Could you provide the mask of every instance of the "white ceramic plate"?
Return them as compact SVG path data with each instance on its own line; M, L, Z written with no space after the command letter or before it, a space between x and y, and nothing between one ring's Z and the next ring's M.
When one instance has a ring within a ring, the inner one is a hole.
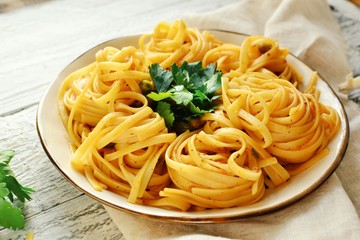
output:
M321 91L321 102L335 108L339 114L341 119L341 127L337 135L329 145L330 153L327 157L311 168L300 174L291 178L291 180L276 189L268 190L262 200L252 205L218 210L210 210L198 212L182 212L132 204L127 202L125 198L108 191L95 191L89 184L83 175L74 170L70 165L71 152L67 136L67 132L63 125L57 110L57 94L61 83L66 76L75 70L94 61L95 53L106 46L113 46L119 48L130 45L137 46L137 40L139 36L129 36L111 40L94 47L86 52L71 63L61 72L56 80L52 82L42 99L38 107L37 118L37 128L40 139L44 149L51 161L63 175L79 189L91 197L109 206L144 216L169 221L173 221L187 223L215 223L233 221L241 218L255 216L269 213L285 207L294 203L311 192L319 186L333 173L340 163L345 153L347 146L349 134L349 127L345 111L337 96L328 84L320 78L317 86ZM229 42L240 44L245 37L244 35L221 31L212 31L219 39L225 42ZM296 58L290 55L287 60L303 75L305 81L311 77L312 70Z

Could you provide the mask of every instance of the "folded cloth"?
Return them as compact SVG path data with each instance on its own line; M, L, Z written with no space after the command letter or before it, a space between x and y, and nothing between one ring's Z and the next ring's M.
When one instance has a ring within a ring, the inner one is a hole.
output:
M160 222L106 207L107 211L125 237L130 240L137 239L245 239L360 239L360 221L356 209L360 209L360 191L356 180L360 178L360 160L355 158L360 146L351 137L348 151L336 174L332 175L320 188L296 203L284 209L267 215L243 219L236 222L223 224L188 225L173 223ZM352 137L360 133L360 109L352 102L348 102L346 98L337 91L337 87L351 71L347 61L346 48L342 38L340 29L330 10L327 1L298 0L275 0L271 1L255 0L243 0L238 3L226 6L213 12L189 15L184 17L188 26L206 29L219 29L252 35L263 35L276 39L282 47L285 47L311 67L317 70L320 74L334 89L339 95L349 115L349 119Z
M310 239L314 240L321 239L342 239L346 236L347 239L359 239L360 233L360 226L357 214L351 202L344 191L337 177L334 175L319 188L310 195L298 202L286 208L276 212L262 216L243 219L239 221L231 223L198 225L188 225L151 220L146 218L105 207L113 220L126 239L132 240L135 239L174 239L194 240L230 239L257 240L268 239L266 240L279 239L299 240Z

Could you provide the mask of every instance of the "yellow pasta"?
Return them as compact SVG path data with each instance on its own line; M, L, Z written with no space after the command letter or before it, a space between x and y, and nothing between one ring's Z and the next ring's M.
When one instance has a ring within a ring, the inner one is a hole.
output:
M263 142L263 146L270 153L283 163L299 163L307 161L318 152L322 151L326 147L328 142L334 135L329 132L336 131L339 127L339 118L334 109L321 105L313 94L305 93L300 92L295 86L288 81L274 77L267 78L268 74L263 77L264 73L253 73L249 72L238 77L234 77L230 81L226 79L223 82L223 94L225 110L232 121L240 123L249 135L258 141Z
M280 78L288 80L296 85L302 81L301 77L297 71L287 62L286 58L288 54L288 50L279 47L278 43L273 39L262 36L248 36L240 46L232 44L226 43L208 51L203 60L204 65L211 63L217 63L218 69L222 70L225 73L237 74L238 75L248 72L268 72L276 75Z
M176 20L172 25L165 22L159 23L151 34L145 34L140 37L139 42L139 49L143 51L153 63L158 63L165 69L170 67L173 63L180 64L185 61L190 62L202 61L203 58L209 50L222 43L213 36L213 35L206 31L202 32L195 28L188 28L183 20Z
M209 32L187 27L186 23L179 19L172 23L160 22L151 33L142 35L138 40L138 46L127 46L120 49L109 46L97 52L94 57L94 62L68 75L59 89L58 104L61 117L67 129L74 152L71 161L72 166L84 175L92 187L97 191L108 190L125 197L132 203L186 211L199 211L205 209L234 207L252 204L262 199L267 188L273 188L285 183L291 176L300 173L320 161L329 151L327 145L336 134L340 126L340 118L335 110L319 102L320 93L316 88L317 74L313 75L307 88L302 92L297 88L301 81L301 76L286 60L288 53L287 49L280 48L276 40L260 36L249 36L239 45L222 42ZM213 63L222 71L221 97L215 110L202 116L200 128L194 131L187 131L179 135L168 130L163 118L151 108L147 98L139 86L143 80L151 81L149 66L157 62L164 70L175 64L188 63L202 61L203 68Z

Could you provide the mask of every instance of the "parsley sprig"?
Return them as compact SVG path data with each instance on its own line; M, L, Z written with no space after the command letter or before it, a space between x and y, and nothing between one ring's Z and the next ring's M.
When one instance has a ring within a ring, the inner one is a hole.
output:
M209 64L206 68L202 68L202 62L189 63L184 62L180 67L175 64L171 66L170 70L163 69L159 64L152 64L149 68L150 75L155 86L155 89L146 96L153 101L153 109L163 117L168 128L173 131L180 133L188 129L193 130L200 126L199 117L206 113L214 110L218 106L213 102L222 95L216 94L221 85L221 71L216 71L216 64Z
M0 152L0 225L6 228L11 228L14 230L23 228L25 224L25 221L20 208L16 207L14 204L15 200L14 195L19 201L24 202L31 199L30 194L35 191L33 189L22 186L17 180L14 173L10 167L9 164L15 153L13 150L6 150Z

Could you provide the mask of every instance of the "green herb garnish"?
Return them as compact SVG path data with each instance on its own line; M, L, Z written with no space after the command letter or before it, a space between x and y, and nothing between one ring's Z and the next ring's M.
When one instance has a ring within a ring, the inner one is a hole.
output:
M25 221L20 208L16 207L14 204L14 195L19 201L24 202L31 199L30 193L35 191L33 189L22 186L17 180L14 173L9 166L10 161L16 153L12 150L7 150L0 152L0 225L6 228L11 228L14 230L23 228L25 224Z
M202 62L189 63L185 62L179 67L174 63L169 70L164 69L158 64L153 64L149 67L150 75L153 81L155 87L154 91L150 92L147 97L152 100L154 111L158 112L164 119L166 124L169 129L178 133L184 132L188 129L193 130L201 126L199 118L204 114L208 112L212 112L217 106L213 101L217 99L222 95L216 94L221 85L221 71L216 71L216 64L209 64L206 68L202 68Z

